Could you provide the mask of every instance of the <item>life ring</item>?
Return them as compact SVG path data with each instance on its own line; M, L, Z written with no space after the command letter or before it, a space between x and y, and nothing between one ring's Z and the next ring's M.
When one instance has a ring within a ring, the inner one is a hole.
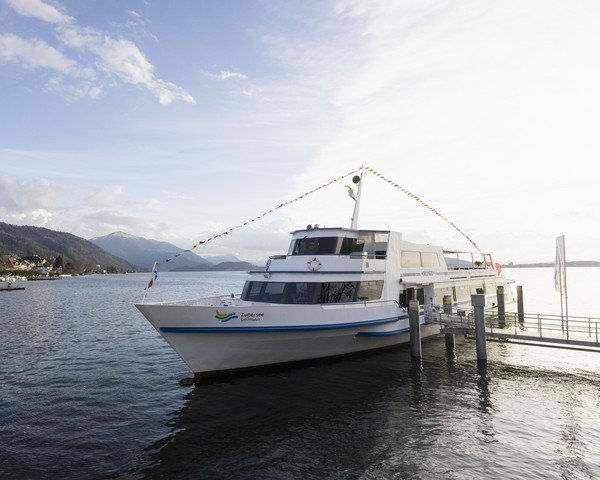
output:
M307 266L309 270L313 271L317 271L321 269L322 265L322 264L316 257L311 260L307 262Z
M502 265L499 263L495 263L495 268L498 276L499 274L500 276L502 269Z

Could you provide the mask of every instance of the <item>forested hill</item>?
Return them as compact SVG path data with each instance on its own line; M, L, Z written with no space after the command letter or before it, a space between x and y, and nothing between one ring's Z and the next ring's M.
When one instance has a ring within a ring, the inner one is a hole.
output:
M118 271L138 271L139 269L122 259L112 255L96 245L89 241L71 234L33 226L17 226L0 222L0 254L13 254L20 257L32 255L37 255L50 261L61 255L65 261L84 266L99 266L104 269L112 268Z

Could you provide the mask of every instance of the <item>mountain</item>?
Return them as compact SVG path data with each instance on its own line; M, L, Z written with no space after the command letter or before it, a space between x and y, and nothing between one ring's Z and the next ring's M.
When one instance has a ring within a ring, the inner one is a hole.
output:
M503 265L504 267L511 268L529 268L550 267L554 267L554 262L546 262L526 264L515 264L512 262ZM589 261L567 261L566 264L567 267L600 267L600 261Z
M225 254L227 255L221 255L207 256L203 257L204 259L208 261L214 265L217 265L224 262L241 262L241 260L234 255L230 254Z
M0 254L13 254L21 257L32 255L37 255L50 261L61 255L66 263L80 264L82 272L87 267L92 268L99 264L102 269L108 269L118 271L135 271L139 269L121 258L116 257L89 241L66 232L59 232L44 228L29 226L17 226L0 222Z
M260 267L252 264L248 262L240 261L234 262L222 262L216 265L212 265L209 267L181 267L173 269L172 271L182 272L199 271L239 271L260 270L264 270L265 267Z
M170 271L182 268L197 268L208 271L213 264L192 252L187 252L167 263L162 262L183 250L175 245L170 243L138 237L122 232L115 232L105 236L92 238L90 241L100 247L114 255L118 256L133 264L145 269L151 269L155 261L161 261L161 271Z

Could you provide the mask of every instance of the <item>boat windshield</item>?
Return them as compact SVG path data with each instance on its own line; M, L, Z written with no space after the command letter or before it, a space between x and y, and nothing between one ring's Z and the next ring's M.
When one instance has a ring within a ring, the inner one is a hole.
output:
M290 247L289 255L348 255L354 252L362 252L364 247L364 240L362 239L343 237L305 237L293 241Z
M361 301L377 300L381 298L383 287L383 280L371 280L373 281L349 282L279 282L247 281L242 294L242 300L256 302L287 304L309 304L342 303Z
M308 237L293 239L287 255L359 255L364 254L369 258L382 259L386 259L388 239L388 233L372 232L363 232L358 238L348 237Z

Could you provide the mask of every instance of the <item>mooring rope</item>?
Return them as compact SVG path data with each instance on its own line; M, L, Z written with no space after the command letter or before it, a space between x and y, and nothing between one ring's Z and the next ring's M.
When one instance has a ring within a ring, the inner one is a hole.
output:
M365 166L364 168L368 171L404 193L431 211L451 226L465 238L479 251L481 251L478 245L465 233L457 226L436 209L424 201L419 197L397 183L385 176L375 169L371 167Z

